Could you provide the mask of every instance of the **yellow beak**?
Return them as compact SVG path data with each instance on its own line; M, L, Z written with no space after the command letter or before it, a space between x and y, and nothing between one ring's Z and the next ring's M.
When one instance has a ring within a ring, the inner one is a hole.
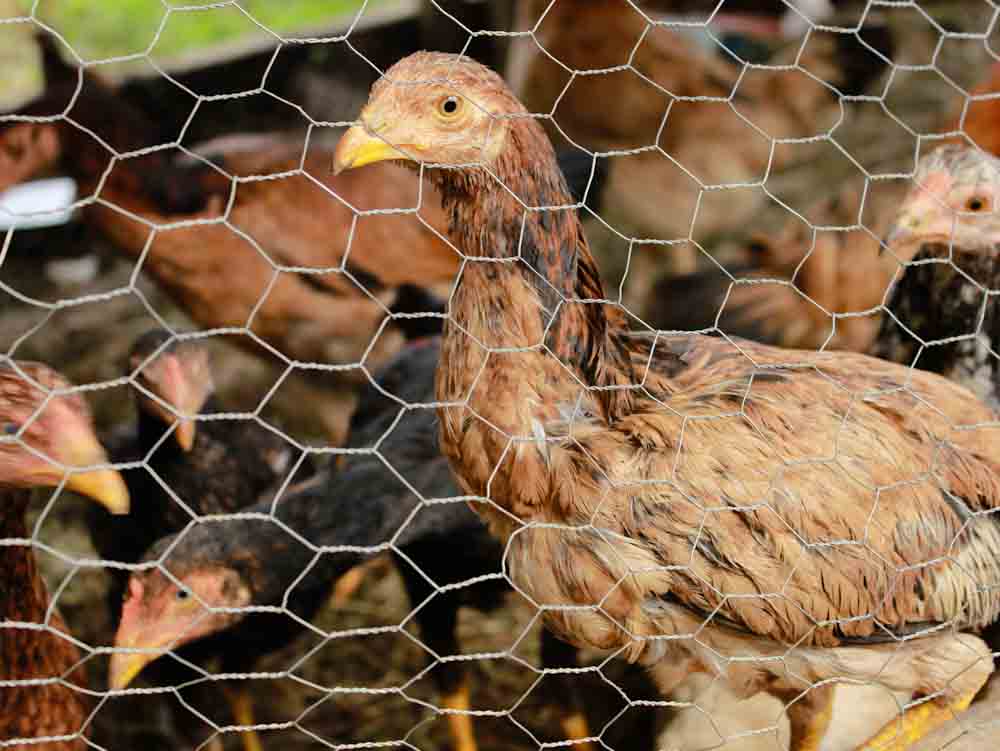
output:
M128 513L130 506L129 492L123 480L117 471L110 469L72 474L67 480L66 487L74 492L89 497L106 508L112 514L119 515Z
M376 136L371 135L363 126L353 126L343 134L335 150L333 162L333 171L335 175L347 170L382 161L404 159L410 158L405 154Z
M88 497L107 508L113 514L124 514L129 511L130 501L127 486L119 473L111 468L90 471L76 472L67 477L66 488L72 491ZM66 466L75 467L83 467L108 463L107 454L94 435L88 430L66 434L59 454Z
M192 420L183 420L177 426L174 433L174 438L177 442L184 452L190 452L193 446L196 435L197 423Z
M128 687L131 683L148 664L156 660L161 655L146 653L116 653L111 656L109 671L109 688L113 690L120 690Z

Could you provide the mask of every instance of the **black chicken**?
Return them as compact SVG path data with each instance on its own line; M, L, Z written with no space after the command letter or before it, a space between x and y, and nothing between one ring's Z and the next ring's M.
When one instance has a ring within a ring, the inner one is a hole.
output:
M511 587L502 572L502 548L466 503L460 499L445 460L438 451L435 410L401 405L432 403L434 369L440 352L437 338L412 342L364 393L353 423L349 448L338 469L290 489L276 504L267 498L248 510L258 518L211 520L159 542L145 559L160 565L133 574L116 641L116 647L149 650L141 653L120 652L112 657L111 685L120 689L161 652L207 637L224 638L223 673L247 673L258 656L279 649L304 630L302 623L313 618L337 578L364 559L389 548L396 557L424 643L439 657L461 654L456 636L457 612L464 605L487 612L499 606ZM470 751L476 747L470 717L466 667L462 660L446 660L434 670L457 750ZM566 686L552 695L562 707L566 735L577 740L590 736L576 689L578 675L554 674ZM576 667L576 649L543 633L542 660L546 668ZM284 612L232 612L250 606L282 607Z
M276 489L298 462L302 453L272 430L255 420L237 417L204 419L209 414L226 412L215 397L208 351L198 340L176 340L166 330L154 329L138 338L131 349L127 368L136 387L137 420L134 425L111 436L106 445L115 464L138 463L142 465L121 472L135 501L128 515L110 517L97 508L89 517L91 535L99 555L106 560L134 564L164 534L179 531L201 515L233 513L257 501L266 490ZM115 584L108 596L116 620L129 571L115 568ZM311 472L312 464L307 455L302 461L300 472Z
M154 329L139 337L132 347L126 368L136 388L137 418L135 424L117 432L107 441L110 458L117 464L139 464L121 471L132 497L137 500L127 515L111 516L99 508L89 511L88 524L96 550L103 560L135 565L158 539L181 530L203 515L234 513L255 502L269 491L276 492L290 471L299 471L302 478L316 471L311 459L257 420L236 417L204 419L207 415L226 412L215 397L208 350L198 340L177 340L164 330ZM179 685L190 681L198 675L183 664L165 661L147 676L159 685ZM113 623L117 623L130 570L109 567L108 609ZM204 664L218 653L216 645L206 643L184 650L185 660ZM237 706L245 699L233 693L228 698Z

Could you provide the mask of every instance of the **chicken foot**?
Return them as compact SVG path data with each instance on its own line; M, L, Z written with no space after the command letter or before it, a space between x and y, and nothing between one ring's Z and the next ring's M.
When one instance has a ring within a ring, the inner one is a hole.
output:
M826 684L809 689L807 693L798 695L790 694L781 694L777 697L787 702L786 713L789 720L790 730L789 751L818 751L832 719L835 688L834 684Z
M444 709L450 710L447 716L449 731L452 738L454 751L477 751L477 745L471 717L468 713L470 706L470 690L467 676L463 678L453 690L443 695L441 702Z
M592 751L594 747L591 741L592 736L590 732L589 725L586 717L583 713L578 711L567 715L561 719L560 724L566 739L572 742L572 748L578 751Z
M337 581L334 588L333 603L334 607L342 607L347 604L359 588L365 579L366 569L362 566L356 566L348 571L342 576Z
M264 751L258 733L252 728L256 723L254 717L252 694L244 687L235 688L230 686L224 686L223 691L230 706L235 725L242 728L241 732L244 751Z
M577 680L578 675L573 673L556 673L553 677L557 679L560 685L553 695L559 696L560 724L565 739L573 742L570 748L576 751L594 751L593 737L584 709L584 704ZM578 667L579 652L577 648L558 638L546 627L541 633L541 662L544 669L570 669Z
M860 747L856 751L903 751L922 738L956 717L967 709L978 692L978 689L951 699L932 699L909 707L898 717L890 721L872 738Z

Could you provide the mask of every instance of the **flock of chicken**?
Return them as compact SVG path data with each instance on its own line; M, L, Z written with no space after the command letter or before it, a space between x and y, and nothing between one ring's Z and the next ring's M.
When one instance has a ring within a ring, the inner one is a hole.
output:
M573 672L580 648L602 649L647 668L664 696L694 671L720 676L742 697L765 691L787 703L791 751L818 751L829 726L836 682L876 682L914 698L863 750L900 751L970 706L993 672L993 627L1000 619L1000 458L995 306L1000 161L987 153L999 139L987 107L962 108L946 144L930 143L905 194L867 205L850 185L820 212L851 231L755 238L737 280L685 252L630 266L617 296L607 293L587 238L597 222L637 237L687 238L693 223L748 223L763 192L741 194L715 213L698 185L754 183L791 157L766 138L809 137L822 101L838 98L818 82L812 99L781 96L796 68L777 68L758 78L618 3L526 3L521 11L545 16L536 36L548 51L512 68L509 83L478 62L445 53L416 53L387 70L334 151L265 139L250 148L160 149L155 124L117 98L111 86L67 63L53 38L40 35L48 84L45 93L0 125L0 189L60 166L81 185L84 222L131 255L203 329L246 329L289 363L318 363L332 390L357 390L349 426L328 420L338 459L327 466L254 417L220 415L208 356L200 337L153 330L135 341L125 370L136 390L136 423L98 441L84 395L45 365L8 359L0 375L0 746L18 749L84 749L103 691L88 686L78 646L44 589L25 517L32 487L68 489L97 501L86 521L101 561L116 562L107 606L117 625L107 682L113 692L143 678L162 687L196 681L213 659L247 751L262 749L244 677L261 658L304 633L331 591L348 598L364 563L387 550L397 561L425 644L440 658L462 654L455 631L459 607L495 609L512 586L541 609L544 663L566 686L554 694L572 748L598 748ZM465 662L446 658L434 674L457 751L476 749ZM689 148L710 123L715 137L730 141L755 124L737 159L699 160ZM740 95L670 128L669 112L696 97L727 97L738 82ZM624 103L612 112L582 104L600 100ZM587 149L622 154L596 160Z

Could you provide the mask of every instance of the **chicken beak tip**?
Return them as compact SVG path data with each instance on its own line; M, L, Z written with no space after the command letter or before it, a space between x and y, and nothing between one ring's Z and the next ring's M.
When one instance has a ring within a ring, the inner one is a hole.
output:
M174 437L178 444L184 452L190 452L194 445L197 429L196 421L186 420L179 423L175 431Z
M121 690L127 688L142 671L147 664L153 660L155 656L143 654L131 654L117 653L112 655L109 670L109 688L113 690Z
M105 469L73 474L66 482L66 487L72 491L88 497L105 507L109 512L115 515L128 514L130 507L130 498L128 488L118 471L110 469Z
M334 176L338 176L343 172L351 168L351 164L344 160L338 159L338 154L335 153L332 163L331 171Z
M406 155L394 147L379 138L368 133L363 126L353 126L345 132L338 143L334 153L333 162L333 174L338 175L345 171L381 161L405 159Z

